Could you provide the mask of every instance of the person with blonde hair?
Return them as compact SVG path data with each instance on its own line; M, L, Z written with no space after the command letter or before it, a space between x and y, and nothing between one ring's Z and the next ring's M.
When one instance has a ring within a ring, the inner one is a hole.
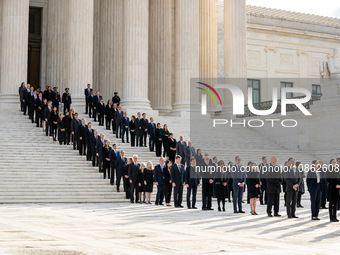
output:
M151 161L148 161L147 164L146 168L144 171L143 175L144 185L144 189L146 198L146 202L147 204L151 204L151 193L153 192L154 176L154 169L153 165Z
M145 191L144 178L144 173L146 170L146 165L144 162L140 164L140 169L138 177L139 187L139 197L140 201L139 201L142 205L142 203L146 203ZM143 198L142 200L142 196L143 194Z
M106 172L108 176L108 179L111 179L110 172L110 157L109 155L111 150L112 150L110 146L110 141L111 140L107 139L104 141L103 150L102 148L102 153L103 171L103 178L106 179Z

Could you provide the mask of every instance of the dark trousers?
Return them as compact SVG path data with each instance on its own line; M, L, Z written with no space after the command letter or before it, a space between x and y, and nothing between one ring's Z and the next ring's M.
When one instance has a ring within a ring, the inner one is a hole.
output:
M231 177L228 182L227 189L227 197L229 202L231 202L231 195L233 188L233 181Z
M329 205L329 214L330 220L334 220L337 219L337 202L331 202L330 200Z
M142 147L143 145L143 131L140 131L136 132L136 146Z
M272 208L274 205L274 215L277 215L279 211L279 203L280 193L268 193L267 196L267 214L270 215L272 214Z
M56 139L57 135L57 128L58 127L54 126L52 128L52 135L53 139Z
M202 209L211 209L212 207L212 196L208 195L210 196L205 195L203 190L202 192Z
M162 142L163 146L163 157L168 156L167 153L168 155L167 146L166 142Z
M149 149L150 151L154 151L154 147L155 139L154 134L151 134L149 138Z
M51 135L52 135L52 124L51 126L52 122L51 124L49 119L48 121L45 121L45 126L46 136Z
M196 185L192 186L189 185L188 189L187 187L187 196L186 198L187 202L187 206L188 208L193 207L195 207L196 201L197 190L197 186ZM191 191L192 193L192 204L190 200L191 195Z
M131 141L130 139L131 143L131 147L132 145L134 148L135 144L135 131L133 132L130 131L130 137Z
M112 120L112 129L114 135L116 131L116 122L114 118L112 118L111 122Z
M172 184L168 182L165 182L163 186L164 186L165 201L166 203L170 203L171 199L172 189Z
M296 207L297 197L297 191L287 191L286 194L286 202L287 216L295 216Z
M35 122L37 125L38 128L40 126L41 128L42 124L41 111L37 110L36 111L36 117Z
M76 150L76 149L79 150L79 146L78 142L79 136L78 138L78 133L74 132L73 139L73 149Z
M91 160L92 150L91 152L92 149L90 143L91 142L86 142L87 151L86 155L87 159L87 161L91 161Z
M106 121L106 129L110 130L111 124L111 118L110 117L106 117L105 119Z
M121 131L122 133L121 127L121 123L119 122L120 123L116 123L116 138L121 138Z
M124 178L124 190L126 194L126 199L130 199L131 194L130 191L130 187L129 178L125 178L125 175Z
M266 184L266 179L262 179L261 181L262 181L261 189L260 198L260 204L267 204L267 199Z
M174 188L174 199L175 207L181 206L182 202L183 192L183 184L181 183L176 183L176 186Z
M129 135L128 128L123 127L122 130L122 142L124 142L124 139L126 133L126 142L129 143Z
M234 212L242 211L242 198L244 187L240 187L237 183L233 183L233 206ZM237 207L238 205L238 209L237 211Z
M104 114L102 113L98 113L98 119L99 125L103 126L104 124Z
M20 106L22 113L24 110L24 102L22 100L24 99L20 100Z
M111 172L110 184L113 185L114 185L114 181L115 177L116 168L115 164L111 164L110 166Z
M68 113L70 109L70 105L68 104L64 104L64 108L63 112L64 116L67 111Z
M25 116L28 109L28 106L29 104L25 102L24 105L24 114Z
M326 207L327 197L328 189L328 185L327 180L322 180L321 178L321 190L322 188L321 197L321 207L324 208Z
M71 131L68 129L66 129L66 141L64 141L68 144L67 145L71 142Z
M158 140L155 141L156 147L156 155L157 157L161 157L162 153L162 141Z
M93 115L94 121L98 121L96 120L97 116L97 109L93 108Z
M320 208L321 194L321 190L319 189L315 190L317 191L311 192L310 191L311 208L312 217L318 217Z
M130 184L130 201L133 202L135 201L137 203L139 200L139 187L138 182L133 182L131 183Z
M92 105L89 105L89 118L91 118L93 114L94 110Z
M124 174L123 170L120 170L120 172L117 168L117 175L116 182L117 190L121 189L120 188L121 181L122 177L124 182ZM125 185L124 187L124 192L125 190Z
M86 142L84 137L81 139L79 139L79 154L82 155L86 155Z
M99 172L100 172L104 171L102 169L102 157L100 154L98 157L98 164Z
M222 201L222 207L224 211L225 209L225 198L224 197L222 198L217 198L218 207L220 210L220 204Z
M146 141L147 135L147 131L143 131L143 136L142 134L143 142L143 146L145 146L146 148L147 144Z
M298 190L297 199L297 205L300 206L301 206L301 201L302 195L305 193L303 193L299 191Z
M105 160L104 158L103 167L103 175L105 180L106 178L106 172L108 176L108 179L110 179L110 162Z
M86 104L85 109L85 114L88 114L89 104L89 97L85 97Z
M154 202L157 204L161 204L163 203L164 195L164 185L162 184L163 185L158 184L157 187L156 201Z
M92 165L93 167L97 165L98 165L98 157L96 155L96 150L95 146L91 146L92 158Z

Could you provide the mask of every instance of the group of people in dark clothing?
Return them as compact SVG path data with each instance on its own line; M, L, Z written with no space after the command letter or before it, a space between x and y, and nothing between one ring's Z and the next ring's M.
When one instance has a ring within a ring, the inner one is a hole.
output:
M218 161L216 157L210 159L208 152L203 155L200 149L196 151L189 140L187 144L182 135L177 142L165 123L162 128L160 123L154 124L152 116L148 121L145 113L137 112L137 117L131 115L131 121L122 110L118 93L104 105L102 97L98 91L94 94L89 83L85 90L86 108L86 113L103 127L105 118L106 130L112 130L117 139L128 142L130 136L131 146L137 146L146 147L148 138L150 151L156 151L156 156L160 157L159 163L154 168L151 161L139 164L137 155L127 159L124 150L119 151L116 144L110 145L110 140L105 138L104 134L92 129L92 124L84 119L79 119L77 114L71 108L71 97L67 89L63 96L64 114L59 114L60 96L55 87L52 92L50 86L42 93L39 89L35 90L29 85L22 84L19 89L21 108L25 116L28 109L29 118L44 130L47 136L52 136L54 141L58 140L60 144L73 144L73 148L79 150L79 155L86 155L87 161L92 161L92 165L98 167L104 179L109 178L111 186L115 184L119 193L122 180L126 197L132 203L144 203L151 204L151 195L155 184L157 191L155 205L163 205L164 199L166 206L171 206L171 198L173 194L174 206L178 208L182 207L183 188L187 187L186 203L188 209L197 209L196 204L197 189L202 185L202 210L212 210L212 197L217 198L218 211L225 211L226 200L231 201L231 192L234 213L245 213L242 209L243 197L246 190L251 215L257 215L256 209L257 199L260 198L261 205L266 204L268 217L280 217L279 209L281 186L284 192L284 199L288 218L298 218L295 213L297 207L301 207L301 197L304 192L304 178L307 177L306 181L311 201L312 220L319 220L318 216L320 207L326 210L326 198L329 202L329 213L331 222L337 222L336 211L339 203L340 177L339 172L333 171L308 171L306 177L302 162L289 158L284 167L278 166L276 156L271 156L269 164L266 157L262 157L262 163L258 165L253 162L249 162L246 167L241 165L241 160L239 156L235 157L235 163L229 161L226 166L223 160ZM197 171L197 167L210 166L229 169L215 174L210 178L202 178ZM334 168L340 164L340 158L331 160L327 167L323 161L314 160L311 165L318 170Z

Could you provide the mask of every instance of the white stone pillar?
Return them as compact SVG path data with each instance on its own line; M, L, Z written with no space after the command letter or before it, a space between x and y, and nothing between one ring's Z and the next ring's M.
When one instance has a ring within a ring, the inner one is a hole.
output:
M224 74L225 78L243 78L245 79L232 80L239 84L234 84L242 89L244 95L247 95L247 83L246 79L247 75L246 43L246 0L224 0ZM223 106L227 106L232 104L232 100L231 93L225 93L225 102Z
M9 103L19 103L18 89L22 81L26 82L27 78L28 39L28 28L29 6L29 0L2 0L2 20L1 43L1 52L0 99L0 104L1 108L12 107Z
M123 92L123 41L123 7L124 1L118 0L101 0L100 7L100 25L99 29L100 33L99 54L100 55L99 81L99 89L105 100L112 98L116 90L120 96Z
M150 103L148 99L148 37L149 1L147 0L124 0L124 40L123 63L123 91L122 106L126 109L136 109L140 110L147 109L151 110Z
M100 42L101 14L100 9L101 11L101 0L94 0L94 30L93 34L94 38L93 43L93 77L92 82L93 80L92 89L93 87L94 91L99 90L100 90L100 74L99 76L100 70Z
M173 4L173 0L150 0L149 50L149 98L153 109L157 109L161 112L171 112L172 106L172 98L171 96L172 92L173 76L172 78L173 68L172 52L173 40L172 34L173 32L173 17L172 12Z
M190 111L190 78L199 78L199 1L195 0L176 0L175 29L175 41L176 45L175 56L175 101L173 105L173 112L186 112Z
M70 89L73 104L84 103L84 90L88 83L92 84L93 58L93 35L94 13L94 0L69 0L68 36L67 40L68 44L68 74L67 85Z

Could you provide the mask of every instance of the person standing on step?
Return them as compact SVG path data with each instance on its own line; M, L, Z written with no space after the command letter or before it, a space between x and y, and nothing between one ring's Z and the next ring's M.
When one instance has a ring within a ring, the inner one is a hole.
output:
M86 120L83 118L81 121L81 125L79 127L79 155L86 155L86 128L87 130L86 124Z
M112 130L114 135L116 132L116 115L118 110L117 105L118 104L113 103L112 112Z
M168 126L167 124L164 124L163 127L162 141L163 147L163 157L168 156L169 158L168 149L168 139L171 132L169 131Z
M95 123L97 120L98 104L99 104L102 97L101 98L100 93L101 92L97 91L95 96L93 98L93 116Z
M195 157L196 154L195 149L192 145L191 141L188 141L188 145L186 147L184 155L185 155L185 164L188 166L190 166L190 162L192 157Z
M35 106L34 93L34 88L32 85L30 88L29 100L28 98L29 102L29 107L28 105L29 114L29 118L32 122L33 124L34 122L34 110Z
M40 92L36 101L36 121L37 127L42 127L42 120L43 114L42 110L43 106L43 102L42 93ZM58 115L57 118L58 120Z
M164 184L164 194L165 198L166 206L171 206L170 201L171 201L172 187L171 172L172 164L170 160L167 160L165 163L165 168L163 168Z
M44 111L45 124L46 136L52 135L51 132L52 125L51 120L52 107L52 103L53 102L49 101L47 106Z
M61 115L60 113L59 118L57 122L58 130L58 140L60 145L62 145L62 143L64 143L66 139L66 136L65 121L62 113Z
M129 157L131 158L128 158L125 166L124 167L124 188L126 199L130 199L131 196L130 185L129 177L128 172L130 164L133 163L133 158Z
M171 133L170 132L169 137L167 142L168 150L168 157L170 161L174 164L175 163L176 149L176 141L173 137L173 134Z
M107 101L107 105L105 107L105 116L106 130L111 130L112 114L113 114L112 107L112 103L110 99Z
M97 149L97 141L101 138L98 135L98 131L96 128L93 132L93 134L90 139L91 146L92 158L92 165L93 167L98 166L98 162Z
M155 134L156 126L154 122L153 123L153 119L151 116L150 121L150 123L149 121L147 130L149 141L149 150L153 152L154 150L155 138Z
M147 204L151 204L151 195L153 191L154 181L154 170L153 165L151 161L148 161L147 164L146 169L144 169L143 178L144 183L145 199L145 203Z
M280 166L276 165L277 161L277 159L274 155L270 158L270 162L268 171L264 176L266 179L267 205L267 213L268 217L273 217L272 212L272 208L274 205L274 216L276 217L280 217L279 210L280 198L282 179Z
M143 181L144 172L146 169L146 165L144 162L140 164L139 179L139 200L140 204L145 203L145 202L146 196L145 198L144 179Z
M147 138L148 126L148 121L146 117L146 113L144 113L143 112L141 121L142 127L142 146L147 147L146 138Z
M311 169L308 170L306 181L308 190L310 194L311 208L312 220L319 220L318 215L319 215L321 196L321 180L320 169L318 166L318 162L317 160L313 160Z
M140 173L140 165L137 161L139 156L135 155L133 157L133 162L129 164L128 168L128 172L130 187L130 202L132 203L136 202L137 204L139 201L139 188L141 185L139 177Z
M328 190L327 174L327 166L325 165L323 160L320 160L319 163L320 168L321 186L321 206L320 204L321 209L328 209L326 206Z
M52 112L51 117L52 133L53 141L57 141L56 140L58 129L58 124L59 114L57 108L58 107L54 107ZM66 135L65 136L66 138Z
M190 161L190 163L187 167L185 173L185 181L187 189L187 197L186 195L187 207L189 209L197 209L195 205L196 205L197 188L200 187L200 181L197 174L194 169L195 169L196 165L196 161L194 157L192 157ZM191 193L192 195L192 202L191 199Z
M52 103L53 107L57 107L59 113L59 104L61 100L60 101L61 97L60 99L60 94L57 89L58 89L58 87L54 87L53 89L52 96Z
M112 98L112 103L117 105L117 108L120 104L120 97L118 96L118 92L114 92L114 96Z
M90 93L89 100L88 98L89 106L89 118L92 118L94 115L94 94L93 89Z
M245 184L246 180L246 175L244 167L240 164L241 160L239 156L235 156L235 165L232 166L231 172L231 176L233 179L233 205L234 213L245 213L242 209L242 198Z
M71 133L73 136L73 149L75 150L79 150L79 128L81 124L81 120L79 119L78 118L78 113L76 113L75 112L74 117L71 122Z
M115 118L116 130L116 138L121 138L122 136L122 123L123 111L121 110L121 106L119 106L117 111L116 112Z
M136 147L140 146L141 148L142 144L142 136L143 132L142 127L141 113L139 111L137 114L137 118L135 119L136 133Z
M24 111L23 111L24 113L22 114L26 115L26 113L28 110L29 103L30 89L30 84L27 84L26 88L23 93L24 107Z
M124 112L124 115L122 119L122 125L121 123L122 133L122 143L125 143L124 138L126 133L126 142L129 143L129 117L128 119L127 114L128 113Z
M297 208L304 208L302 204L301 205L301 200L302 196L305 192L304 178L306 177L305 174L304 169L303 171L303 166L301 161L297 161L296 163L296 167L300 176L300 180L301 180L300 184L298 188L297 203Z
M121 150L117 158L116 163L117 175L116 184L117 188L117 192L120 192L120 188L121 180L123 177L124 192L126 192L126 187L124 181L125 177L124 176L124 168L126 164L127 160L125 156L125 151L123 150Z
M70 109L70 107L72 103L71 94L69 92L69 88L65 88L65 92L62 97L62 102L64 106L64 116Z
M90 140L93 133L92 124L93 123L89 122L86 127L85 138L87 151L86 155L87 161L91 161L92 149L91 142Z
M108 139L104 141L104 146L102 150L102 154L103 170L103 178L106 179L106 172L108 176L108 179L111 179L110 172L110 163L111 161L110 156L109 156L112 150L110 146L110 139L109 141ZM111 173L112 175L112 172Z
M114 185L114 181L116 169L116 162L119 156L119 151L117 149L117 145L115 144L112 145L112 151L111 149L109 157L110 159L110 165L111 173L110 184L113 185ZM117 189L118 191L118 186Z
M87 84L87 88L85 88L84 92L86 105L85 108L85 114L88 114L90 106L90 100L91 92L94 90L91 88L91 84Z
M157 191L155 205L163 205L164 193L164 179L163 170L165 167L164 162L165 164L165 160L164 157L161 157L159 161L159 164L155 166L154 173L154 180L155 184L157 187Z
M184 165L181 164L181 156L177 155L175 158L175 164L172 165L171 170L171 178L172 184L174 188L174 199L175 207L179 208L183 208L182 203L183 191L183 187L185 184L185 170Z
M340 222L337 218L337 204L339 200L340 181L339 174L339 165L336 165L336 160L331 158L329 168L327 172L328 190L329 211L330 222Z
M133 114L131 117L131 121L129 123L130 135L131 147L134 147L135 146L136 128L135 116Z
M97 110L98 118L99 126L104 126L104 121L105 109L105 105L103 101L103 98L100 98L100 101L98 105L97 106Z
M157 123L157 128L155 130L155 139L156 153L156 157L161 157L162 153L162 143L163 129L161 128L161 124L159 123Z
M176 154L181 156L181 161L182 159L181 164L183 164L184 166L185 162L185 156L186 148L187 146L183 136L181 136L180 135L179 140L176 145Z
M99 171L100 173L104 172L102 170L102 159L103 153L104 139L105 137L103 133L101 133L99 139L97 139L96 150L96 155L98 158L98 163Z
M286 184L286 204L287 214L288 218L299 218L295 215L297 198L298 188L301 182L300 175L296 166L294 163L294 158L290 157L287 162L288 168L287 166L287 171L284 172L284 176Z
M20 108L23 113L24 110L24 92L26 88L25 87L25 82L22 82L19 88L19 92L20 104Z
M261 183L260 190L261 188L260 200L260 205L267 204L267 200L266 183L267 181L265 177L265 174L268 169L269 165L267 159L267 157L263 156L262 158L262 162L263 163L259 164L260 176Z

